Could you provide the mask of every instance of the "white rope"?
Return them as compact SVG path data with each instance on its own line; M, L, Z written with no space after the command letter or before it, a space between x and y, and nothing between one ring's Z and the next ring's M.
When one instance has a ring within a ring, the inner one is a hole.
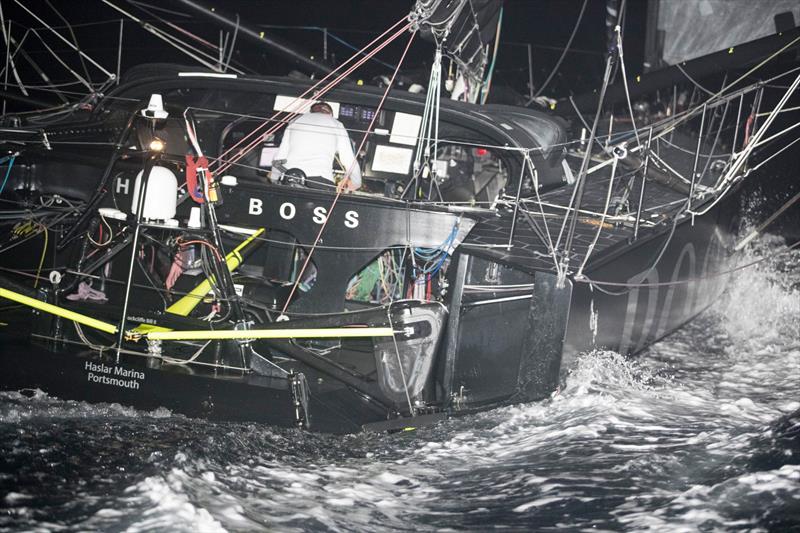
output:
M781 153L799 141L800 141L800 136L764 160L760 162L754 167L753 167L750 172L758 170L762 166Z
M633 131L636 139L637 145L641 145L639 134L636 125L630 95L624 59L622 38L620 25L616 25L615 30L617 41L618 54L621 66L623 83L624 88Z
M94 88L90 82L78 74L75 70L71 68L60 58L59 54L52 49L45 41L37 31L32 29L31 31L37 36L43 45L58 62L80 82L80 83L88 88L90 92L94 92Z
M556 253L556 249L553 242L547 222L547 218L543 210L541 199L539 194L538 173L534 167L529 153L525 153L525 164L528 168L531 174L533 187L537 200L544 228L544 232L547 238L548 251L552 258L557 273L561 276L561 266L559 263Z
M688 211L691 215L696 216L704 215L720 201L731 188L731 185L738 179L744 178L747 174L737 176L737 174L768 129L783 108L790 97L795 91L800 83L800 75L798 75L765 121L754 135L750 139L746 147L736 158L734 162L721 180L719 186L725 186L725 191L718 196L711 204L701 211Z
M758 142L755 146L756 148L768 143L778 137L783 135L788 132L800 126L800 121L774 134L769 137Z
M612 166L608 189L602 216L597 226L597 230L593 240L587 249L582 262L576 273L578 277L582 275L583 270L587 263L598 241L604 226L613 190L613 186L615 179L618 162L619 158L615 157Z

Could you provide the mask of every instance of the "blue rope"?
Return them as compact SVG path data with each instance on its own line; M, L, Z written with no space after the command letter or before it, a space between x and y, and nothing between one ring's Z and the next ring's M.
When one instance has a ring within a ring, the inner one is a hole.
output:
M4 179L2 185L0 185L0 194L2 194L8 179L10 175L11 170L13 166L16 155L12 155L14 156L7 157L2 160L0 160L0 164L5 162L6 160L10 160L6 174Z
M448 250L456 238L458 231L458 222L456 222L453 227L449 235L439 247L433 248L415 248L414 253L424 261L429 262L439 258L433 268L427 268L415 269L415 278L419 274L425 274L436 275L443 265L445 260L449 257Z

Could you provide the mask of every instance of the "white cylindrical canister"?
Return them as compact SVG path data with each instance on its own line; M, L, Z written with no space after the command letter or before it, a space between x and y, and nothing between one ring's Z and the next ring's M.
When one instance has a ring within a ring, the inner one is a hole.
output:
M144 199L144 208L142 214L142 219L153 220L168 220L175 216L176 210L178 183L175 174L168 168L161 166L154 166L151 170L147 183L146 197ZM136 177L133 191L132 204L132 214L138 214L138 202L143 171L139 171Z

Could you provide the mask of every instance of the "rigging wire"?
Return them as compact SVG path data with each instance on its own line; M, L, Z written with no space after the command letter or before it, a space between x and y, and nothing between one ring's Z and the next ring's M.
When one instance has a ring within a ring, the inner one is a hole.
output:
M532 98L525 104L528 105L536 98L540 96L557 72L568 52L576 35L584 14L588 1L589 0L584 0L579 14L569 39L554 67L550 74L548 76Z
M328 221L332 218L331 214L344 190L354 166L358 164L358 160L354 159L347 171L344 178L337 187L337 192L327 212L328 214L320 228L315 240L306 257L302 267L283 306L282 314L286 311L308 265L315 249L327 225ZM366 132L363 137L356 153L359 153L363 147L375 122L379 115L387 96L393 85L396 77L406 57L408 51L418 31L414 30L411 35L398 63L397 69L394 71L392 76L374 113Z
M500 43L500 39L502 23L504 11L504 7L501 5L497 24L495 42L493 50L492 59L481 96L481 104L486 104L491 87L493 75L497 58L498 51Z
M780 251L743 264L730 269L698 277L688 278L684 280L678 280L665 282L643 283L615 282L594 280L587 277L585 275L580 278L575 278L576 282L589 284L598 289L602 286L621 287L628 289L684 285L724 276L746 269L764 262L768 260L788 254L800 246L800 241L798 241L785 249ZM600 290L605 294L616 296L627 294L630 291L612 291Z
M601 218L597 226L597 230L593 240L589 245L585 253L583 260L578 269L576 275L578 277L582 275L583 270L587 263L598 241L604 227L609 208L610 202L612 195L618 162L618 158L615 157L613 164L612 162L611 177L610 175L608 190Z
M45 2L52 10L61 21L63 21L70 35L75 48L80 52L80 49L77 38L73 29L67 20L55 7L50 0L45 0ZM84 72L85 77L91 84L92 80L83 57L79 53L78 57Z
M628 109L630 115L632 128L636 139L637 145L641 143L634 115L628 84L624 58L622 34L621 28L618 24L614 29L616 36L618 57L622 72L622 77Z
M342 74L336 74L356 58L360 54L355 54L308 89L290 103L287 109L291 109L295 113L299 113L311 106L312 102L302 100L312 92L315 98L319 99L341 81L407 30L412 25L408 22L374 49L349 67ZM212 162L217 165L215 172L222 173L239 160L269 135L277 131L279 126L275 126L260 134L260 130L269 124L264 123L256 128L223 153ZM362 51L366 50L395 29L406 20L405 16L364 47ZM229 154L245 142L251 143L240 150L228 160L223 159ZM315 90L333 76L337 76L318 91ZM272 115L273 119L279 116L284 111L279 111ZM295 108L299 104L299 108Z

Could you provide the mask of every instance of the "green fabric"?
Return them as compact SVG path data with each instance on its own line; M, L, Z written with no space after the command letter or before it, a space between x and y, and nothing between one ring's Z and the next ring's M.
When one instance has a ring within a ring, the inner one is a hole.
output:
M376 285L380 279L380 271L378 265L378 261L376 260L361 271L358 276L359 278L359 282L354 295L354 299L358 301L371 301L372 297L372 293Z

